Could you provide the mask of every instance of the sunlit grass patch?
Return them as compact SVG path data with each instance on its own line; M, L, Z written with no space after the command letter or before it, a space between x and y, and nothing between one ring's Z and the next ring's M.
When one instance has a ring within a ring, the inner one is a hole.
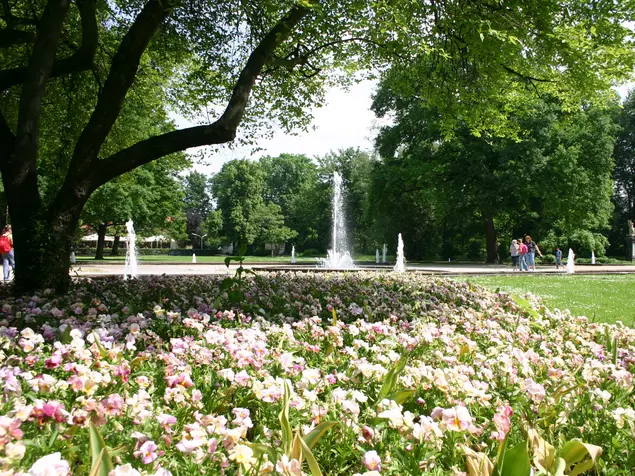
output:
M541 297L548 308L569 309L575 315L584 315L594 321L612 323L619 321L631 326L635 325L635 275L561 275L519 274L517 275L467 277L455 278L458 280L467 281L487 287L493 290L498 289L516 295L520 295L530 292Z

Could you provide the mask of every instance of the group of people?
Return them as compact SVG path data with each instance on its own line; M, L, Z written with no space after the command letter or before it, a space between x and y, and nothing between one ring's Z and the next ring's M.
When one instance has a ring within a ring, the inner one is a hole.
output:
M532 239L528 234L524 239L522 238L512 240L510 247L510 252L512 260L512 269L522 271L535 271L535 258L536 252L539 256L543 256L537 244Z
M2 256L3 264L3 272L5 281L9 280L11 271L15 269L15 265L13 245L13 238L11 225L6 225L3 229L0 238L0 252Z

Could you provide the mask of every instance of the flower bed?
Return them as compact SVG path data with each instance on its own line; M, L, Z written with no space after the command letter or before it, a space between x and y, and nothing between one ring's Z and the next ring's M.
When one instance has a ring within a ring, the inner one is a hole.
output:
M0 452L3 474L88 474L93 467L95 474L288 474L368 475L443 474L451 473L490 474L529 474L525 463L553 474L571 474L592 467L604 475L635 467L635 418L632 375L635 370L635 330L624 326L594 324L582 318L489 292L468 284L413 275L357 273L308 274L272 273L235 282L212 277L152 277L126 282L116 279L79 281L65 297L49 295L2 299L0 314L0 378L4 391L0 420Z

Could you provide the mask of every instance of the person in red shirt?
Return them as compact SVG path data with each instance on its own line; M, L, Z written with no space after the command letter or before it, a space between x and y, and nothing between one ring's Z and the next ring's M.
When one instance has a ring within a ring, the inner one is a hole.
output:
M519 261L520 271L529 271L529 269L527 261L527 256L528 248L526 244L524 243L522 238L518 240L519 254Z
M0 253L2 254L4 277L5 282L10 279L10 273L12 269L15 270L15 266L13 244L12 232L11 225L6 225L3 230L0 236Z

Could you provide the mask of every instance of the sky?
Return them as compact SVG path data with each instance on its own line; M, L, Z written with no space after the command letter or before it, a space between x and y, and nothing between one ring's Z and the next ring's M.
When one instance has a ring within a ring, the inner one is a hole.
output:
M314 118L311 130L295 135L290 135L278 130L271 139L261 139L257 145L263 149L253 154L251 148L233 148L223 147L219 152L207 155L203 164L194 164L194 170L207 174L218 172L224 163L233 159L246 158L256 159L266 155L276 156L282 153L305 154L310 157L322 156L330 152L350 147L373 150L373 140L378 128L389 121L376 118L371 110L372 96L377 83L373 81L363 81L351 87L348 91L334 88L327 90L325 106L313 110ZM628 89L634 87L634 82L626 85L616 88L622 98L626 96ZM181 128L193 125L181 118L176 118L177 126Z

